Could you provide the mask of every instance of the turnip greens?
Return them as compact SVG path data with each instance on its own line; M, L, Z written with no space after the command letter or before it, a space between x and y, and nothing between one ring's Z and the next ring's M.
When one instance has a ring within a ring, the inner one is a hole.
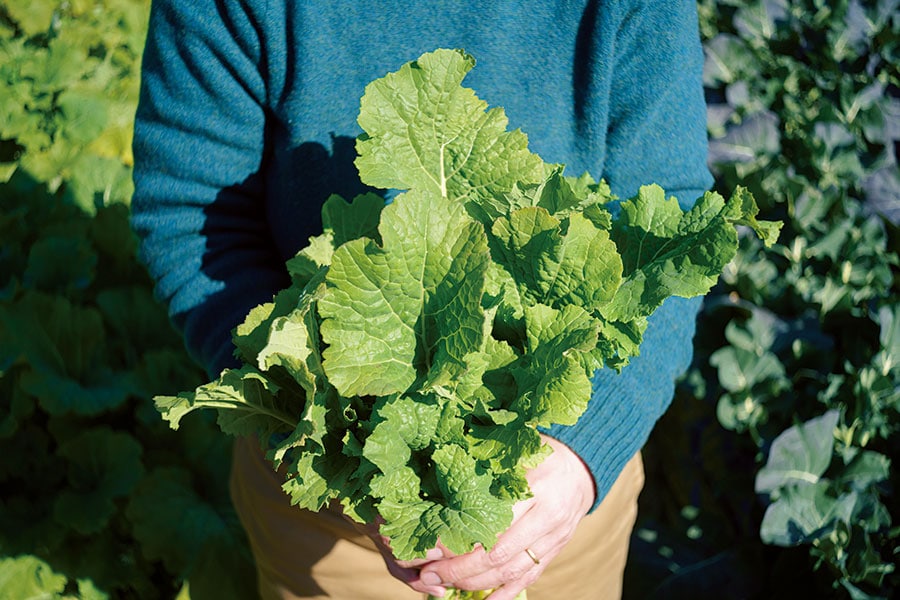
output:
M297 506L317 511L334 502L359 523L380 519L398 559L420 557L439 540L455 553L465 553L479 543L488 549L511 521L513 504L529 495L525 472L547 455L537 429L554 424L575 424L591 396L591 376L597 368L623 368L638 352L648 316L668 297L706 294L737 250L738 226L748 226L770 245L777 237L780 224L758 220L755 199L741 188L728 200L708 192L687 213L658 186L646 186L612 215L610 188L586 175L572 178L528 150L524 133L509 129L502 108L490 108L461 84L475 60L460 50L437 50L368 85L361 100L357 166L363 182L376 188L402 190L389 205L373 193L347 200L333 195L323 207L324 232L286 264L294 283L268 303L254 308L232 335L241 367L225 370L217 380L175 397L156 397L157 407L175 429L185 414L200 407L218 409L218 425L229 435L259 437L274 467L287 469L284 489Z

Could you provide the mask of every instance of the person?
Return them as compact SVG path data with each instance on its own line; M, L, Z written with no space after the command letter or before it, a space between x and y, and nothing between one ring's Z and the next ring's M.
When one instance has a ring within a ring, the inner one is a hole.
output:
M192 356L214 377L234 361L229 333L251 309L290 284L284 263L321 230L320 205L333 192L349 199L364 190L353 165L359 100L367 83L438 47L463 48L478 61L464 83L492 106L503 106L513 127L527 132L530 148L547 161L567 164L567 174L587 173L606 180L620 199L634 195L641 184L658 183L686 208L713 184L707 166L701 47L694 0L601 2L594 0L441 1L400 3L369 0L341 2L266 0L155 0L152 5L134 133L133 227L141 242L141 255ZM639 451L672 398L675 380L688 367L698 301L672 298L650 320L641 353L624 371L598 370L588 410L575 427L552 427L543 434L555 452L528 475L534 496L516 505L514 522L489 553L479 548L458 557L436 547L422 560L397 562L374 523L360 531L330 509L314 514L292 507L255 441L237 440L232 471L232 497L255 554L262 598L412 599L448 589L495 589L493 600L509 600L527 586L529 600L618 598L622 592L623 572L643 478Z

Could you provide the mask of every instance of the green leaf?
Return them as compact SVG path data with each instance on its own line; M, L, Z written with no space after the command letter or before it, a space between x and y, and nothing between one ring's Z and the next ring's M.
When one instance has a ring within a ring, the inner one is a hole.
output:
M53 16L59 7L59 3L54 0L31 0L27 2L20 0L5 3L4 7L12 19L23 31L27 37L38 34L45 33L50 29Z
M426 449L434 439L442 412L442 406L426 398L415 399L407 397L393 397L379 402L373 412L377 415L374 428L365 440L362 455L378 467L383 473L388 474L394 469L406 465L410 458L412 452Z
M349 203L337 195L332 195L324 204L322 210L322 218L324 231L332 233L334 247L338 247L348 241L365 237L380 242L380 238L378 229L381 213L385 205L385 199L373 193L365 193L357 196Z
M781 146L779 126L779 120L776 114L769 111L764 111L752 115L746 118L738 124L729 125L724 136L711 140L709 146L709 159L712 165L731 163L751 163L758 159L773 156L780 152Z
M76 306L64 297L29 292L22 296L19 302L11 306L0 306L0 322L17 347L16 354L21 356L29 366L20 379L21 387L38 399L42 407L51 414L60 415L72 412L84 415L94 415L118 407L128 399L133 388L129 373L112 371L106 352L106 335L100 312L92 307Z
M243 531L226 497L209 499L189 471L179 467L158 467L144 477L131 497L127 509L127 516L132 522L135 539L139 542L143 553L149 559L162 561L171 573L190 577L192 589L201 590L200 581L204 581L208 590L213 579L217 581L216 596L231 598L251 597L254 593L254 568L243 538Z
M893 307L885 306L878 310L877 316L880 327L879 341L881 349L875 357L873 361L881 374L886 376L890 374L900 377L900 305L894 304Z
M738 36L724 33L720 33L714 38L704 44L705 61L703 71L703 79L705 86L714 87L721 83L726 84L742 79L744 73L753 70L755 59L752 52Z
M62 132L73 142L77 144L86 144L100 135L107 123L107 110L108 100L96 92L77 88L68 88L60 94L57 101L62 114L63 123Z
M0 589L4 598L22 600L36 600L57 597L63 592L67 582L67 576L55 572L44 560L32 555L22 555L13 557L7 556L0 559Z
M642 186L638 195L622 204L622 217L613 225L613 239L621 252L624 268L624 279L612 302L601 308L601 315L610 320L629 321L649 316L669 296L693 297L705 294L716 282L726 264L731 261L737 250L736 225L747 225L767 243L777 236L780 224L755 219L758 210L753 196L743 189L737 189L727 202L718 193L708 192L687 212L682 212L675 198L666 199L664 192L658 185Z
M443 497L434 501L407 496L384 498L377 507L385 520L380 533L390 538L391 547L397 559L406 560L423 556L426 551L434 547L439 539L451 552L462 554L471 551L477 543L489 550L496 540L497 533L506 529L512 520L511 504L494 497L490 491L492 478L478 469L475 460L460 446L448 445L437 449L432 455L437 474L438 483ZM397 489L419 490L414 480L411 485L401 486Z
M494 258L510 273L519 287L521 295L532 303L560 306L574 304L592 310L607 303L614 295L621 281L622 263L615 245L610 239L608 231L599 228L590 220L576 213L561 221L550 215L543 207L517 209L508 217L502 217L493 224L492 233L496 241L491 246Z
M345 445L342 440L326 439L324 449L300 453L298 458L288 471L286 480L282 487L291 498L291 504L314 511L319 511L332 500L340 499L345 507L345 514L362 522L373 522L375 515L365 506L370 500L365 482L356 477L360 464L357 455L343 453Z
M759 493L772 492L788 486L816 485L831 463L834 445L834 434L839 418L839 413L836 409L829 411L802 424L793 426L780 434L773 442L766 465L759 470L756 477L755 490Z
M218 424L225 433L236 436L257 436L264 441L273 433L293 431L298 416L291 408L291 403L279 397L277 387L251 366L244 366L239 369L225 369L217 380L200 386L193 393L184 393L177 396L155 396L154 401L157 408L173 429L177 429L182 418L196 409L218 409Z
M62 292L85 288L93 282L98 257L87 239L82 236L57 235L43 237L29 248L28 262L23 277L23 282L26 287L53 292L57 291Z
M285 316L276 318L270 322L268 338L264 347L260 349L256 358L257 366L261 371L270 372L276 367L283 368L305 392L307 398L313 398L318 388L317 379L323 376L322 366L322 358L319 346L318 323L315 311L315 303L322 291L323 285L316 286L309 284L296 302L297 307Z
M382 248L366 238L350 241L336 250L326 280L328 285L318 305L322 319L321 336L328 346L323 353L323 365L330 381L343 395L385 395L404 391L420 377L435 385L445 385L465 370L467 354L480 348L484 330L484 313L481 302L489 256L486 237L482 227L467 217L462 206L432 193L406 192L384 209L380 230L384 243Z
M506 132L507 120L503 109L495 108L486 111L487 104L476 97L472 90L459 85L476 63L471 56L459 50L437 50L402 66L399 70L369 84L361 101L359 123L365 133L358 138L356 163L363 183L384 189L414 189L466 202L478 203L482 210L498 215L506 212L503 207L494 210L489 206L518 183L536 183L542 180L543 164L540 158L527 150L527 137L519 131Z
M809 485L789 485L781 490L781 494L777 500L768 506L760 526L760 537L764 543L787 547L810 543L822 537L838 522L849 523L859 498L855 491L836 497L829 492L829 481L819 481Z
M750 390L755 386L767 381L779 384L786 378L785 366L773 352L757 352L734 346L726 346L714 352L710 357L709 361L712 366L716 367L718 374L718 379L723 388L733 393Z
M115 500L127 496L143 475L142 446L130 435L103 427L88 430L61 445L57 453L67 461L69 487L61 491L55 500L54 515L58 522L74 529L83 534L95 533L102 529L117 510Z
M285 263L293 284L288 289L296 293L303 288L319 274L322 270L330 265L335 245L333 235L329 230L322 234L310 238L309 243Z
M886 456L878 452L867 450L860 450L836 477L838 483L851 485L854 489L861 490L876 483L886 480L890 475L891 460Z
M590 377L592 373L587 370L580 354L591 351L596 346L599 327L598 322L584 310L574 305L567 305L560 311L546 306L536 305L526 309L526 323L528 338L527 350L520 359L509 366L518 387L518 396L509 408L521 414L531 426L548 426L553 423L568 425L574 424L586 407L592 391Z
M769 40L775 37L779 21L784 21L788 13L788 5L787 0L757 0L739 8L733 18L735 28L745 40Z
M266 345L269 337L269 331L274 321L291 313L296 307L302 292L300 288L292 286L278 292L272 302L262 304L255 307L249 311L243 322L232 331L232 340L235 346L235 356L250 364L257 364L259 354Z

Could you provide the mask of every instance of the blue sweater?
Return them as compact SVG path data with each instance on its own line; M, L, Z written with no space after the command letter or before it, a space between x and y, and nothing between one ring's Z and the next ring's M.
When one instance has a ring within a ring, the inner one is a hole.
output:
M619 197L632 196L643 183L658 183L687 207L713 183L706 166L705 108L701 83L702 55L694 1L503 0L392 2L369 0L342 2L275 0L154 0L144 58L141 95L135 124L133 226L141 240L142 256L192 355L214 376L233 362L230 332L253 306L266 301L289 283L284 262L321 230L320 205L331 192L350 198L363 189L353 165L359 100L367 83L437 47L464 48L478 61L465 83L492 106L504 106L512 126L527 132L530 148L548 162L566 163L569 175L587 172L606 179ZM593 472L599 504L629 458L639 450L672 398L675 378L688 366L698 302L671 298L651 319L641 353L620 375L605 369L597 373L590 408L575 427L555 427L548 432L574 449Z

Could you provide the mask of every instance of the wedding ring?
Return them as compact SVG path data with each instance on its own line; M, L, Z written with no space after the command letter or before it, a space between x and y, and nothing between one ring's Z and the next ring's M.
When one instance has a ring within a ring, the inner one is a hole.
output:
M535 565L539 565L540 561L535 554L530 548L526 548L524 551L531 559L534 563Z

